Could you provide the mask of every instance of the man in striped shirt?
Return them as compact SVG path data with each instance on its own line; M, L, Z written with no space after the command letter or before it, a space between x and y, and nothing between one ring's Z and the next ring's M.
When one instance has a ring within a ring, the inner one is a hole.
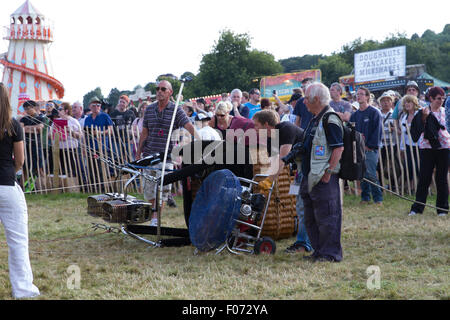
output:
M171 139L168 135L175 107L174 103L170 101L173 91L170 82L163 80L158 85L156 89L156 102L147 107L144 115L143 126L136 155L136 160L140 159L142 154L145 157L155 153L164 154L166 146L167 139ZM183 127L193 136L198 136L197 132L182 108L178 108L175 117L173 130ZM144 200L152 202L156 199L156 191L155 184L145 180L144 189ZM163 201L167 201L169 192L171 191L171 185L166 185L163 189ZM149 174L159 177L161 174L161 170L149 170ZM167 160L165 170L173 170L173 163ZM157 225L156 213L154 213L150 225L155 226ZM173 141L170 141L168 155L170 155L173 147ZM154 169L162 169L162 163L161 163Z

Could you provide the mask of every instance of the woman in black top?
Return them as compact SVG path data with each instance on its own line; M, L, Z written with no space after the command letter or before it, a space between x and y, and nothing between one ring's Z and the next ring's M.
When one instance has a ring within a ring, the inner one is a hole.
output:
M230 115L231 108L232 108L231 104L228 105L228 104L222 101L218 103L215 113L215 115L211 120L209 125L220 133L222 140L225 140L226 136L226 130L230 128L234 119L234 117Z
M33 283L33 277L29 258L28 247L28 218L26 201L22 190L16 182L16 172L22 168L24 160L23 130L17 120L13 119L8 93L4 85L0 82L0 220L4 227L6 239L9 249L9 272L12 289L12 294L14 298L27 298L34 297L39 295L39 290Z

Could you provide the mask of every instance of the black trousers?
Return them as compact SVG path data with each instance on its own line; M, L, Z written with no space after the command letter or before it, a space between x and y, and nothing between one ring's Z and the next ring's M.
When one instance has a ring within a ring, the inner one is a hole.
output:
M416 194L416 201L426 203L428 193L428 189L431 183L434 168L436 168L435 179L437 191L436 207L449 210L448 195L449 197L447 176L448 168L448 157L449 149L432 150L432 149L419 149L420 159L420 164L419 179ZM411 208L411 211L418 213L423 213L425 205L414 203ZM437 210L437 213L448 213L445 211Z

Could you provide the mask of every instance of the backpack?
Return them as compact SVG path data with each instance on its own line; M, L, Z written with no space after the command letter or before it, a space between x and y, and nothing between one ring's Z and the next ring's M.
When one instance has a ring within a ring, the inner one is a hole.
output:
M365 163L365 144L363 136L360 132L356 131L355 126L350 123L344 125L338 114L334 112L328 112L323 117L323 124L326 136L328 136L328 117L333 114L338 118L342 125L343 129L343 137L344 149L340 161L340 170L338 175L341 179L350 181L361 180L363 179L366 168Z

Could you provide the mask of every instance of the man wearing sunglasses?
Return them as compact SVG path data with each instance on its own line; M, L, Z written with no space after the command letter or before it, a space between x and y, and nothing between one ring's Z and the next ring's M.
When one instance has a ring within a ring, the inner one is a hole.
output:
M261 97L260 90L256 88L254 88L249 91L249 95L250 101L245 104L249 109L249 114L248 118L251 119L256 112L261 111L261 108L260 103Z
M170 127L175 110L175 104L170 99L173 93L172 87L169 81L163 80L158 85L156 89L156 102L147 107L144 115L143 126L136 155L136 160L140 159L141 155L145 157L155 153L159 153L163 155L166 147L167 139L170 139L169 134ZM193 136L200 137L184 111L180 106L176 111L173 129L184 128ZM156 198L156 189L154 183L145 180L144 187L144 199L152 203ZM163 201L167 202L169 193L171 190L171 185L165 185L163 191ZM159 177L161 174L161 170L148 170L148 174ZM173 170L173 162L167 161L165 170ZM156 213L154 213L150 226L156 226L157 222ZM173 147L173 142L171 139L167 155L170 155ZM162 163L161 163L154 169L162 169Z
M101 100L94 96L89 102L89 106L91 113L86 118L84 122L84 127L86 142L86 144L90 153L93 158L92 161L87 161L88 167L88 175L101 183L100 187L102 191L104 187L103 185L104 179L101 171L102 165L101 160L96 158L95 155L98 155L98 151L102 148L101 150L110 150L108 137L110 132L112 131L113 122L108 114L101 111Z

